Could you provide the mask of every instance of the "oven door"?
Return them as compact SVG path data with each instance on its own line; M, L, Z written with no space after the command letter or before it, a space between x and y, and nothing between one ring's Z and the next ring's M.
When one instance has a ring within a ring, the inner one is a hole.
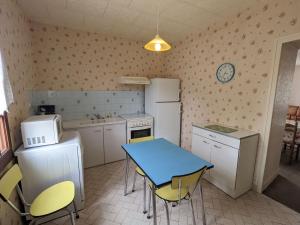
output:
M138 127L130 128L128 138L129 139L141 138L143 137L152 136L153 134L152 127L150 126L146 126L148 127Z

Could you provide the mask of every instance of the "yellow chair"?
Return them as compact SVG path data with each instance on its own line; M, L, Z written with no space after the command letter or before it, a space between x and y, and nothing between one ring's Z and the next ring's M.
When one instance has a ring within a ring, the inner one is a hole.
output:
M193 220L193 225L196 225L196 221L194 212L194 208L192 198L192 196L198 185L201 196L202 209L202 213L203 225L206 225L205 213L204 209L203 198L203 194L201 185L200 181L206 170L206 167L190 174L176 176L172 177L172 181L171 184L167 185L155 190L155 195L164 200L164 204L166 209L167 220L167 224L170 225L170 219L168 205L169 202L181 204L180 203L182 199L190 201L191 206L192 210ZM149 202L149 207L148 211L150 212L151 197L151 191L153 191L153 187L150 183L150 187Z
M76 214L76 218L80 218L79 217L77 210L74 199L75 195L75 187L73 182L67 181L61 182L52 186L48 188L42 192L33 200L32 204L28 204L26 201L18 184L22 179L22 174L19 167L16 163L8 170L0 180L0 198L5 202L15 211L22 216L32 216L33 218L30 222L30 224L35 224L40 218L51 214L63 209L68 211L70 216L72 225L75 225L75 222L73 212L68 208L72 203ZM21 200L25 207L29 208L28 212L21 212L9 199L12 191L16 188Z
M144 189L144 194L143 198L144 204L144 208L143 213L145 214L147 213L146 206L146 177L143 171L137 166L135 169L133 185L132 190L133 193L135 191L135 187L136 179L137 174L138 174L143 177ZM148 136L146 137L131 139L129 141L130 144L139 143L141 142L154 140L154 137L152 136Z

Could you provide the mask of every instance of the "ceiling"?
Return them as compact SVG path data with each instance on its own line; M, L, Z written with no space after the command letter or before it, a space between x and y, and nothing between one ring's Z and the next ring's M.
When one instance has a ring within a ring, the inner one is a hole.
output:
M170 42L176 41L182 38L189 33L198 30L204 29L210 24L221 21L225 18L233 16L251 6L261 0L158 0L77 0L17 0L19 4L30 18L34 21L42 23L63 26L75 29L90 31L136 40L149 40L154 37L156 30L156 19L158 4L159 2L160 15L159 32L162 37Z

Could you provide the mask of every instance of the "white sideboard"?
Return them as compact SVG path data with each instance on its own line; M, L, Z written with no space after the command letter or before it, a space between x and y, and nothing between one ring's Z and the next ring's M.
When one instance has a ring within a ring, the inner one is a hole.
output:
M252 188L253 179L259 135L259 134L250 131L240 130L230 133L223 133L210 130L205 128L205 125L193 124L192 137L192 152L205 160L214 164L214 168L207 172L204 178L219 188L232 197L236 198L243 194Z

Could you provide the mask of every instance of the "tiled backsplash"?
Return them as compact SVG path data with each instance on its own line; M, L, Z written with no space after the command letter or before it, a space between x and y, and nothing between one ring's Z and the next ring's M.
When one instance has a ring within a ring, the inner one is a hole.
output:
M80 119L85 118L90 118L94 117L94 114L99 114L104 117L110 114L113 116L117 116L121 114L144 112L144 91L32 91L32 108L35 113L38 105L48 104L52 104L56 106L56 113L61 114L64 120Z

